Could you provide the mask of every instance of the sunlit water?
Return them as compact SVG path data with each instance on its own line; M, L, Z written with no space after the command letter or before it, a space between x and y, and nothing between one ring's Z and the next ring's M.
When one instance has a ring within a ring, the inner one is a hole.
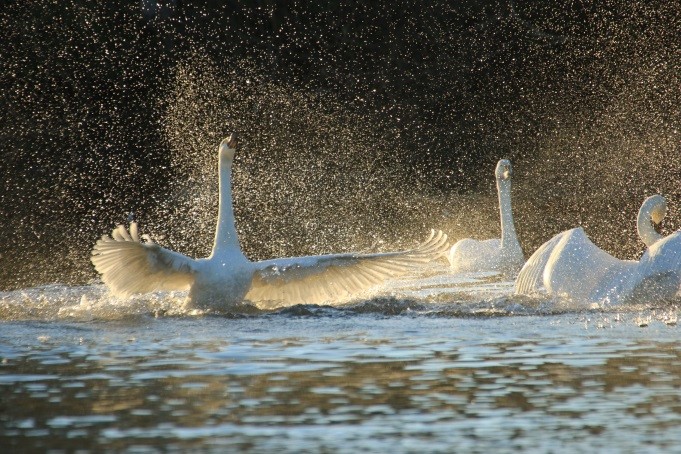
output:
M125 301L112 300L101 285L78 287L53 286L0 293L0 440L4 452L43 451L67 452L106 451L151 452L227 451L274 452L500 452L531 449L536 452L576 451L649 452L676 450L681 444L681 347L675 304L588 308L566 302L529 300L512 297L513 284L493 275L448 276L444 267L429 270L424 276L392 282L378 294L341 307L297 306L254 315L186 313L179 309L183 295L157 295Z

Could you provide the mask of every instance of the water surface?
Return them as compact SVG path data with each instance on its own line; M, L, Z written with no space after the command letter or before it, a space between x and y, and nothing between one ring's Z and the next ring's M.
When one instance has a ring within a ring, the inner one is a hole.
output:
M565 451L663 452L679 448L681 437L681 349L674 303L620 307L583 307L567 302L531 300L512 296L512 284L500 277L481 274L454 277L441 270L420 278L392 282L380 293L340 307L296 306L258 315L185 313L177 309L184 295L162 294L125 301L113 300L100 285L79 287L53 286L0 293L0 446L15 451L91 451L166 452L243 450L253 452L414 452Z

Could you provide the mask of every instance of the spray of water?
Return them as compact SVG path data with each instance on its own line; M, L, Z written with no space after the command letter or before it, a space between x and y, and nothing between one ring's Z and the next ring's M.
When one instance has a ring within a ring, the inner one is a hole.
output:
M173 182L172 198L162 204L163 220L175 219L167 225L169 241L192 254L206 256L211 246L217 212L216 147L228 131L238 131L242 137L242 147L237 154L234 170L234 199L237 221L243 247L255 258L352 250L384 249L412 245L440 222L442 218L404 171L404 144L399 131L381 129L368 118L354 113L328 96L307 93L263 79L254 67L243 62L222 67L203 58L196 58L179 67L167 103L164 131L172 158Z
M197 257L209 253L216 211L215 148L226 132L238 130L244 139L234 170L236 216L243 246L252 259L335 251L385 249L410 245L432 227L444 229L452 239L499 237L493 169L498 158L510 158L514 165L514 214L520 239L527 256L556 232L582 224L596 244L621 258L633 258L643 250L632 223L643 197L660 192L670 200L665 232L681 228L680 142L681 118L681 61L677 36L681 18L677 1L546 4L538 1L431 3L421 7L397 1L323 11L321 5L301 3L287 7L265 3L260 8L216 2L163 2L164 8L74 1L16 2L2 7L0 21L4 28L0 122L3 159L0 168L1 259L12 265L0 267L0 288L20 288L47 282L85 283L96 277L87 257L96 238L134 212L143 227L163 244Z
M598 108L582 110L578 115L561 115L536 144L536 148L519 159L515 197L515 210L522 239L529 252L555 233L581 224L595 243L621 259L637 259L645 247L635 231L636 216L640 205L647 196L660 193L668 199L669 209L661 232L666 235L681 228L681 132L679 128L681 97L679 76L680 61L673 65L632 70L628 79L612 97Z

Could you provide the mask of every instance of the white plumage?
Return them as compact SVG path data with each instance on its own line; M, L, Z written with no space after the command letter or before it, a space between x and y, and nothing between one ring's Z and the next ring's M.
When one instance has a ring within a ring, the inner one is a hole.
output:
M219 167L220 195L218 221L213 249L209 258L192 259L182 254L160 247L147 236L139 237L137 223L131 223L129 233L122 224L115 228L110 237L105 235L96 243L92 252L92 261L103 281L116 295L123 296L160 290L189 290L189 307L231 309L247 301L261 308L271 308L294 304L316 304L340 301L355 295L359 292L445 254L448 247L446 234L433 231L428 239L413 249L397 252L366 254L351 253L276 259L257 262L250 262L241 251L235 227L231 190L231 168L236 147L236 137L232 135L221 143L219 150Z
M518 273L524 262L524 255L517 238L512 214L511 201L511 187L512 169L510 161L503 159L497 163L495 173L499 203L501 231L501 238L481 241L467 238L457 241L451 249L448 256L451 267L454 272L468 272L497 271L512 274Z
M637 219L637 228L639 235L648 248L639 261L617 259L593 244L581 227L559 233L536 250L523 267L515 282L515 293L524 295L545 294L564 297L587 303L609 302L616 303L639 299L665 299L673 297L678 291L681 280L681 231L664 238L655 231L651 224L661 222L666 212L666 200L657 194L646 199L640 208Z

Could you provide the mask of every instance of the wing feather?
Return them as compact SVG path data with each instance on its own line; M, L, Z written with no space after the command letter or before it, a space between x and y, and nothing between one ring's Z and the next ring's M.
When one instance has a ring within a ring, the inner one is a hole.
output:
M432 231L428 239L413 249L395 252L367 254L357 254L353 253L289 258L269 260L256 263L256 271L246 299L264 308L295 304L317 304L333 302L346 299L364 290L381 283L390 278L398 276L420 265L431 261L446 254L449 248L446 235L440 231Z
M550 257L556 246L572 230L568 230L558 234L538 248L527 261L522 268L517 277L515 283L515 293L522 295L531 295L544 292L543 274Z
M112 232L111 236L103 235L101 239L97 241L92 251L91 260L97 271L101 274L102 280L116 295L125 297L137 293L145 293L158 290L187 290L193 282L196 262L192 259L181 254L161 247L149 239L144 243L140 239L137 223L132 222L129 231L122 225L118 225Z

